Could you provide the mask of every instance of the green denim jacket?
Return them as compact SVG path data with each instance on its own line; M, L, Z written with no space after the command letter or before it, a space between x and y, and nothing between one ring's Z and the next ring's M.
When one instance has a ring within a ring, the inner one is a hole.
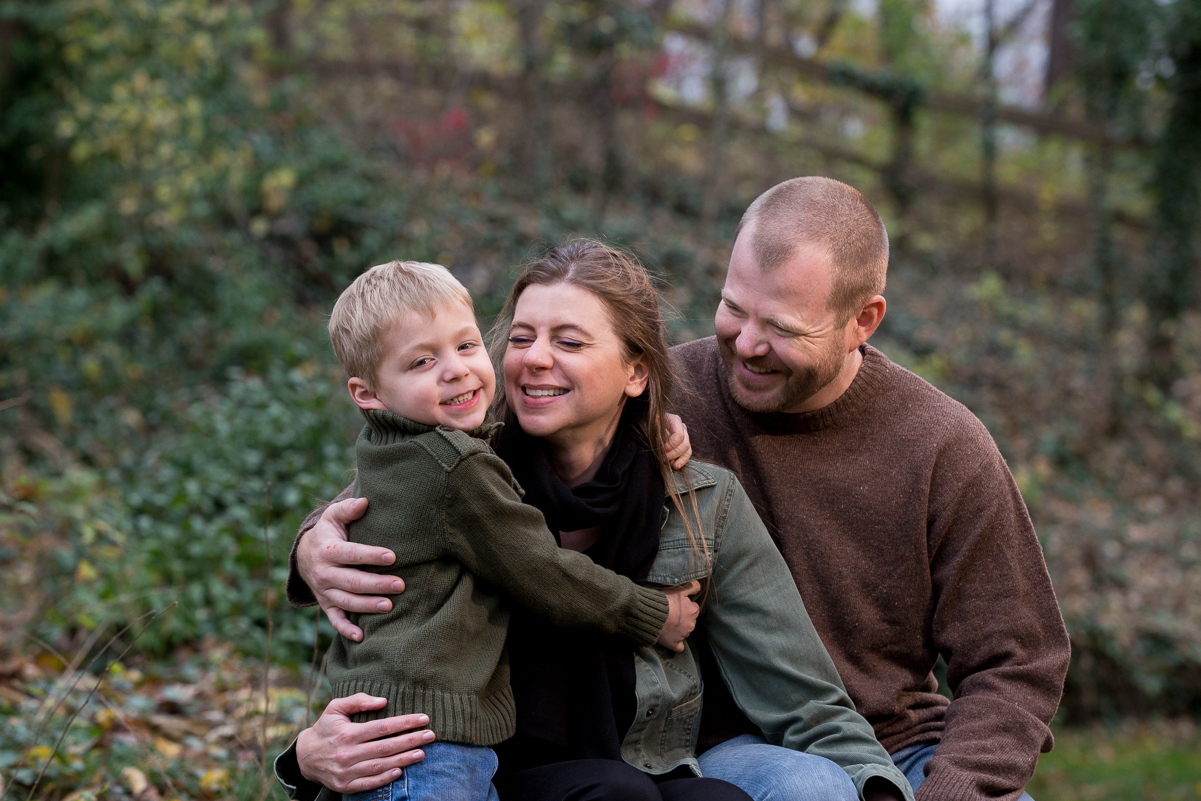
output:
M770 743L828 758L846 770L862 797L864 784L874 775L889 782L911 801L911 787L874 736L871 725L855 711L833 664L810 621L789 570L738 480L726 469L693 461L675 477L678 492L693 488L708 560L698 559L682 515L668 497L659 552L647 578L648 584L673 585L711 577L700 615L721 675L706 677L708 681L725 681L736 703ZM679 655L659 646L638 648L635 655L638 713L622 744L623 760L649 773L664 773L685 764L700 776L695 750L702 705L702 682L692 645ZM692 520L692 505L685 495L682 506Z
M828 758L847 771L862 798L865 782L877 776L896 787L907 801L914 801L910 785L875 738L871 726L856 711L807 614L789 570L736 477L726 469L694 461L674 477L678 492L693 491L707 558L693 549L684 518L667 497L659 551L646 582L668 587L711 576L701 615L721 675L708 680L725 682L737 704L770 743ZM692 646L678 654L656 645L635 650L637 714L621 748L623 760L649 773L662 774L684 764L700 775L695 750L703 701L701 675ZM291 799L335 799L339 796L300 777L293 743L275 762L275 773ZM681 497L695 533L691 500Z

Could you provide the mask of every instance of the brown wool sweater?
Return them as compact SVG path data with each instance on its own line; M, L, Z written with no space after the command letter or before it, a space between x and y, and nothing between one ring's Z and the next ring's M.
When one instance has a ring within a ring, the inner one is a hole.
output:
M1048 726L1060 699L1069 656L1068 638L1033 527L1013 478L987 430L965 407L867 345L860 370L849 389L830 406L805 414L752 414L735 405L713 337L674 347L672 354L691 393L679 392L677 407L687 426L696 458L725 466L737 474L793 573L807 609L854 702L890 753L921 742L941 741L917 799L1016 798L1033 773L1040 750L1049 750L1053 741ZM946 661L953 702L940 695L931 671L940 652ZM706 683L706 714L724 709L720 682ZM712 740L740 731L738 720L709 720Z

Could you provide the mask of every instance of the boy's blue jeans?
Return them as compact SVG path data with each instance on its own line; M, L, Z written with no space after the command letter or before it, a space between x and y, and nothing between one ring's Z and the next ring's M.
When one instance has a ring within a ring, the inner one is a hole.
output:
M425 755L423 760L404 769L402 776L392 783L373 790L343 796L344 801L498 801L497 793L491 781L498 763L496 754L491 748L453 743L437 742L422 747Z

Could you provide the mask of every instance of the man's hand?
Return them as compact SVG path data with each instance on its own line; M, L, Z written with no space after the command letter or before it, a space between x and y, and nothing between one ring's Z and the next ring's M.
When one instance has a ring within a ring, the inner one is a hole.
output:
M685 647L684 640L693 632L700 608L689 596L699 591L700 585L698 581L692 581L686 585L666 590L669 606L668 617L657 643L676 652L682 652Z
M416 749L435 740L434 732L426 730L397 736L391 736L427 725L430 719L425 715L404 715L363 723L353 723L349 716L357 712L380 709L387 704L386 699L360 693L349 697L334 699L311 728L306 729L297 737L296 752L301 774L307 779L336 792L353 793L374 789L388 784L401 776L402 769L423 759L424 753Z
M370 613L385 612L391 609L391 600L380 595L401 593L405 583L398 577L375 574L348 566L355 565L391 565L396 557L389 549L348 542L347 525L363 515L367 507L366 499L348 499L328 506L316 524L300 538L296 553L298 571L337 631L355 642L362 641L363 631L348 620L346 612Z
M668 413L666 417L666 426L668 437L665 447L665 454L672 467L676 470L681 470L691 458L692 450L686 427L681 418L677 415Z

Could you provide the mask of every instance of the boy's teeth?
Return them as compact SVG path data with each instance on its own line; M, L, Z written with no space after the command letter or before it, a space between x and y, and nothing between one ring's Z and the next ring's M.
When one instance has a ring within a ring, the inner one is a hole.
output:
M759 368L744 362L744 364L748 370L754 373L759 374L765 374L773 372L771 369Z
M455 397L445 402L448 405L456 405L467 402L474 395L475 391L471 391Z
M528 396L535 397L549 397L562 395L566 393L567 389L534 389L526 388L525 392Z

